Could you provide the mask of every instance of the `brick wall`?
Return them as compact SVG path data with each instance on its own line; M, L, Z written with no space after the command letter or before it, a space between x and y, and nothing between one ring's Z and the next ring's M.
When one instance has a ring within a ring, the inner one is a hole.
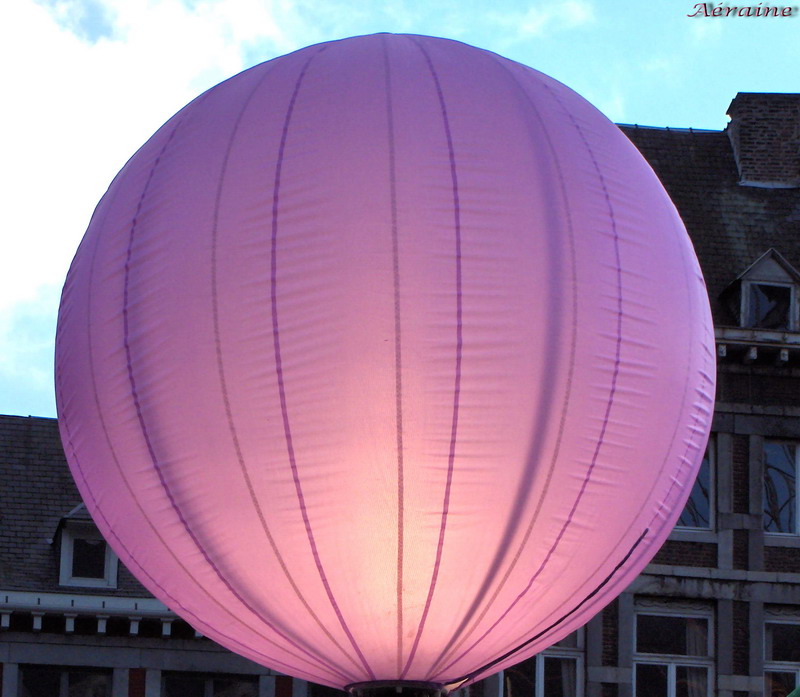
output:
M618 657L618 600L615 600L603 610L602 617L602 664L611 666L617 665Z
M782 376L766 374L766 370L754 370L750 372L718 372L717 399L722 402L782 406L800 406L800 377L793 375Z
M703 543L697 542L668 540L654 557L653 563L658 564L697 567L717 567L717 545L713 543Z
M747 570L749 566L748 530L733 530L733 569Z
M764 550L764 565L765 571L774 572L783 572L800 573L800 549L796 548L776 547L766 546Z
M773 184L788 186L800 186L800 94L759 94L739 93L727 110L731 120L727 130L733 149L742 183Z
M749 674L749 643L750 639L749 622L748 603L741 601L734 601L733 606L733 670L734 674L745 675Z
M749 442L747 436L739 435L735 435L732 439L732 473L733 487L732 504L734 513L741 513L745 514L749 512L749 477L748 472L749 450Z

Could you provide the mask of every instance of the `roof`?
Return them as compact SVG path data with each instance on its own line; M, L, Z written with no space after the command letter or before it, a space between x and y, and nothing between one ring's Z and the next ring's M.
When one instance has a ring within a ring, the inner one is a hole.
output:
M0 491L3 497L0 512L0 590L58 590L60 552L57 535L62 518L87 519L86 513L68 468L61 443L56 419L35 417L0 416ZM102 589L102 594L148 597L148 593L124 567L119 565L117 590ZM98 588L63 588L68 593L98 593Z
M719 297L726 287L767 250L774 247L794 268L800 268L800 188L763 188L739 185L738 171L729 139L725 131L704 131L645 128L624 125L620 127L650 163L677 207L695 247L708 287L715 323L719 325L736 325L736 321L719 301Z

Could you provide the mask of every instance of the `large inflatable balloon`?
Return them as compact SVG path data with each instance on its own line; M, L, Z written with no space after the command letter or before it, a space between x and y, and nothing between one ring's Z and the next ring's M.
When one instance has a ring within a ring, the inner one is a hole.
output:
M67 457L88 507L119 557L158 598L215 641L262 664L319 683L353 689L388 682L446 689L483 677L539 651L581 625L630 583L666 538L688 494L708 436L714 387L713 335L705 287L690 243L674 208L648 165L617 128L572 90L529 68L459 42L418 36L375 35L316 45L254 67L207 91L167 122L124 166L97 208L66 280L59 317L56 366L59 419Z

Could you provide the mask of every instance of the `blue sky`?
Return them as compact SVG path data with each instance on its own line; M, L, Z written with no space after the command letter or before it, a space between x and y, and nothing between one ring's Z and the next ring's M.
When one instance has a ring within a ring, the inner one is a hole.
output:
M738 91L800 92L800 4L786 17L688 17L697 10L692 0L494 0L200 0L12 0L4 4L0 24L0 56L4 70L4 107L0 113L3 142L0 161L4 223L0 231L0 414L55 416L51 362L58 300L66 271L94 207L115 173L160 124L201 91L251 65L316 42L379 31L421 33L457 39L496 52L547 73L578 91L615 121L643 125L724 129L726 108ZM725 2L708 6L744 6Z

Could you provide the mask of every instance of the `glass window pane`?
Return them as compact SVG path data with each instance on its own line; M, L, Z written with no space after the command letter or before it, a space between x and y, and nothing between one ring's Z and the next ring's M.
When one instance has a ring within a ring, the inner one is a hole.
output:
M552 645L555 647L578 648L578 631L576 631L571 633L565 637L561 640Z
M771 661L779 661L796 662L800 663L800 624L791 624L767 623L766 628L767 635L766 640L767 653L766 660Z
M58 697L60 688L60 679L61 671L57 668L42 666L20 666L21 697Z
M637 664L635 668L636 676L635 674L636 690L635 697L668 697L668 670L667 665Z
M163 678L163 697L205 697L205 680L202 676L182 675L170 675Z
M702 528L706 529L710 528L711 477L710 454L706 451L688 501L678 521L677 525L685 527Z
M767 671L765 674L765 697L786 697L795 689L796 683L796 674L793 672L787 672Z
M638 652L647 653L698 656L708 656L708 620L704 618L693 618L669 616L658 616L639 614L637 618L637 626L636 647Z
M577 659L550 657L544 656L544 697L574 697L577 693Z
M536 657L532 657L524 661L504 670L504 691L505 697L532 697L535 693L535 671Z
M214 679L213 684L213 697L258 697L258 684L256 678L227 678L223 679Z
M68 697L110 697L111 691L111 675L107 673L77 670L79 671L70 670L68 680Z
M73 538L72 577L103 579L105 575L105 567L106 545L105 541L98 539Z
M751 284L749 298L749 315L747 323L747 327L781 330L789 330L791 291L789 287L764 284Z
M710 697L708 690L708 669L704 667L686 666L676 666L676 697Z
M792 533L796 532L795 501L796 455L796 445L765 440L764 448L764 531L773 532Z

